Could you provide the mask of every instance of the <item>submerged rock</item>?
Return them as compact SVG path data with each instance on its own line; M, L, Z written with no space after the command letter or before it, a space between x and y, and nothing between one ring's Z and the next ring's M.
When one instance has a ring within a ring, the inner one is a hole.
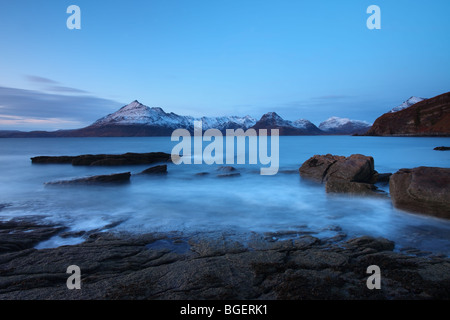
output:
M225 172L216 176L220 178L225 178L236 177L240 176L240 174L235 167L229 166L219 166L221 167L217 168L217 171L221 172Z
M389 185L391 197L394 206L398 208L445 218L450 219L450 168L426 167L418 167L411 169L401 169L391 176Z
M236 171L236 168L235 168L231 166L219 166L221 167L217 168L217 171L226 172L232 172Z
M444 151L446 151L450 150L450 147L441 146L440 147L436 147L432 150Z
M92 176L83 178L68 180L64 180L44 183L47 185L71 185L82 184L86 185L93 184L97 184L120 183L129 182L131 175L130 171L129 172L121 173L106 175L102 175Z
M217 175L217 177L222 178L224 178L237 177L241 175L239 172L233 172L231 173L221 174Z
M167 165L161 165L157 166L151 167L141 172L141 174L166 174L167 172Z
M325 188L327 193L345 193L359 195L373 195L378 189L374 184L357 182L348 181L339 179L332 179L326 182Z

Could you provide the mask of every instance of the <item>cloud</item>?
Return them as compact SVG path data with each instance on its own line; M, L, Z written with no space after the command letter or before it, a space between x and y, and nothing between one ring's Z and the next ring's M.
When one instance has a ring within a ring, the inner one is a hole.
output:
M44 126L52 123L51 129L64 129L81 127L89 124L101 117L115 111L124 104L111 100L101 98L90 95L68 95L15 88L3 87L0 86L0 129L10 129L12 128L20 130L40 129L45 130L49 129ZM54 127L57 125L61 125L61 127Z
M64 86L59 82L48 78L32 75L25 75L25 78L30 82L36 84L38 84L41 89L45 91L51 92L71 94L89 94L89 92L87 91L75 88Z
M83 94L87 94L90 92L83 90L69 87L61 86L49 86L51 87L46 87L47 90L52 92L71 93Z
M57 84L59 83L55 81L50 79L38 76L32 75L27 75L25 76L27 80L34 83L47 84Z

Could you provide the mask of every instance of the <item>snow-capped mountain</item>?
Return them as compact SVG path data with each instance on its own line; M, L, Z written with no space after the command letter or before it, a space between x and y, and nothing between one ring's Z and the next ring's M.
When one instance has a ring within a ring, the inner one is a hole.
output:
M366 132L371 126L371 124L365 121L357 120L353 120L346 118L340 118L334 116L321 123L319 126L319 129L329 134L352 134L356 133L361 134Z
M173 113L166 113L162 108L156 107L150 108L142 104L136 100L131 103L123 107L117 111L102 118L96 121L92 126L119 125L152 125L163 126L173 128L184 127L192 125L193 118L181 116Z
M323 132L317 128L314 124L309 121L305 119L301 119L294 121L285 120L276 113L274 112L270 112L263 115L259 121L252 128L259 129L279 129L280 135L311 135L322 134Z
M101 131L105 135L112 135L117 136L126 134L137 135L170 135L172 131L179 128L193 130L194 121L202 121L202 130L217 129L225 133L226 129L236 129L240 128L246 130L250 128L259 129L279 129L281 135L323 134L324 133L309 121L305 119L301 119L294 121L285 120L276 113L272 112L267 113L258 121L248 115L243 117L235 116L207 117L195 118L191 116L183 116L172 113L167 113L162 109L158 107L150 108L140 103L136 100L115 112L100 119L85 129L97 131Z
M424 100L426 100L426 98L416 97L417 96L412 96L412 97L405 101L400 105L391 109L391 113L397 112L401 110L405 109L415 104Z
M233 116L227 117L207 117L195 118L191 116L183 116L172 113L167 113L162 109L158 107L147 107L136 100L131 103L123 107L116 112L108 115L96 121L91 127L114 126L142 125L146 126L161 127L173 129L182 128L189 129L193 127L193 121L202 121L203 130L214 128L214 129L225 130L231 128L241 128L246 129L253 126L257 121L248 115L244 117Z

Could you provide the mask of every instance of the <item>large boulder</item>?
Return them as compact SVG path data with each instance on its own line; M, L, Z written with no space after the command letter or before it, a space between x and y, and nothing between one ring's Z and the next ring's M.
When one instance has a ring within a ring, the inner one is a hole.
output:
M358 154L355 154L343 159L340 159L330 166L325 177L326 181L334 179L349 181L354 182L370 182L372 178L375 173L374 168L374 159L371 157Z
M345 159L345 157L328 154L326 155L315 155L303 163L299 170L301 176L308 179L316 181L322 183L324 180L330 167L339 160Z
M338 179L347 181L362 182L370 182L376 172L374 170L374 160L372 157L359 154L355 154L347 157L328 154L326 155L315 155L302 164L299 170L301 176L305 178L311 179L322 183L332 179Z
M377 188L374 184L377 180L378 174L374 169L374 161L373 157L356 154L347 157L328 154L326 155L316 155L305 161L298 171L302 177L326 184L326 192L331 193L344 193L364 195L379 195Z
M418 167L411 169L402 169L391 176L389 185L391 197L394 206L398 208L421 213L428 214L444 218L450 218L450 168L426 167Z

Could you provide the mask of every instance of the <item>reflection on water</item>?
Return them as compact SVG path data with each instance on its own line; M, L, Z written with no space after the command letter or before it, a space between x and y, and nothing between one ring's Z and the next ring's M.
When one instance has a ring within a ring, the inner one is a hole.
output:
M450 144L449 138L325 137L280 137L280 172L274 176L261 176L257 165L233 165L242 173L239 177L218 178L218 165L169 165L167 175L161 176L132 175L131 184L114 186L85 186L45 187L44 182L92 175L125 172L138 173L149 166L105 167L73 167L69 165L32 165L29 157L41 155L66 155L160 151L169 152L175 143L170 141L170 137L146 138L76 138L54 139L0 139L0 164L2 171L0 178L0 215L5 219L16 216L41 215L50 221L61 223L70 227L72 231L99 229L112 223L120 221L112 230L135 232L168 231L192 232L217 230L252 231L262 232L294 229L300 226L316 231L324 230L332 226L339 226L348 236L369 235L386 237L396 242L399 247L415 247L425 250L450 254L450 221L400 211L393 208L389 199L362 198L331 195L326 194L323 186L303 180L298 175L298 167L312 155L329 153L347 156L356 153L374 156L375 169L380 172L394 172L401 168L425 165L447 167L450 162L450 152L433 151L434 146ZM210 174L195 175L202 171ZM51 245L58 243L56 237Z

